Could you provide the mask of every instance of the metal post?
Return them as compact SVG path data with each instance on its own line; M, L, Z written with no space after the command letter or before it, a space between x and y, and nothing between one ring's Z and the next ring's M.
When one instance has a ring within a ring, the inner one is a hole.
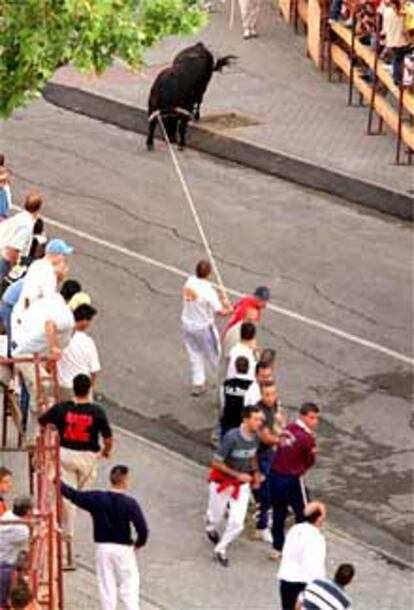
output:
M357 9L353 7L352 18L352 29L351 38L350 61L350 70L348 92L348 105L352 107L353 97L354 80L355 64L355 59L356 61L355 52L356 30L356 23Z
M372 124L374 115L376 94L377 93L378 79L378 66L379 62L380 42L380 18L377 14L376 20L375 33L374 62L373 72L372 89L370 98L368 119L367 130L367 134L371 135L374 133L372 129ZM379 126L379 132L376 133L381 133L382 129L382 121Z
M400 159L402 143L402 123L404 103L404 96L405 88L403 82L403 77L401 77L399 88L399 93L398 116L398 127L397 134L396 157L396 165L400 164Z

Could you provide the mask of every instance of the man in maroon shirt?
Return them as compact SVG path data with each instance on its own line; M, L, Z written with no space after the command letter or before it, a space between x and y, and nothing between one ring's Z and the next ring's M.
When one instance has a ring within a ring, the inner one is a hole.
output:
M296 522L301 522L304 518L304 510L306 501L304 485L302 479L303 475L314 465L317 451L316 442L314 434L318 424L320 415L320 409L316 404L308 402L301 405L299 418L287 425L281 435L276 453L271 466L270 481L270 489L273 512L273 522L272 533L274 550L271 557L276 559L280 555L284 542L284 527L289 505L295 514Z

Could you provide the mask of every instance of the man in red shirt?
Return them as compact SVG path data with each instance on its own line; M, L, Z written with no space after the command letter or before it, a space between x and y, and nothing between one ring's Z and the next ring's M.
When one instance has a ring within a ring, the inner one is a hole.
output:
M302 522L304 518L304 509L307 501L305 489L302 477L315 463L317 448L314 434L319 422L320 410L316 404L308 402L301 406L298 420L288 424L281 435L276 453L271 466L270 481L270 490L273 513L273 525L272 529L273 549L272 558L278 558L283 547L284 541L284 527L289 505L295 514L296 522Z
M235 304L232 315L222 333L222 340L223 340L228 330L236 324L245 319L247 310L252 309L257 309L257 321L260 321L262 310L265 309L270 298L270 290L264 286L259 286L255 291L253 295L244 296Z

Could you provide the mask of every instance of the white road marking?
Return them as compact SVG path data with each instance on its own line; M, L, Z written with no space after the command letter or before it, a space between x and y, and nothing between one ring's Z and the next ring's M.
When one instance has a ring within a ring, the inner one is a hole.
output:
M388 348L377 343L352 334L338 328L296 312L276 305L272 303L268 307L269 310L302 323L328 333L339 338L382 354L409 365L414 365L414 358ZM106 240L95 236L55 220L48 218L43 218L48 224L103 247L135 259L181 277L188 277L189 273L176 267L162 262ZM240 297L243 293L226 287L229 294ZM16 206L12 206L16 209L21 209Z

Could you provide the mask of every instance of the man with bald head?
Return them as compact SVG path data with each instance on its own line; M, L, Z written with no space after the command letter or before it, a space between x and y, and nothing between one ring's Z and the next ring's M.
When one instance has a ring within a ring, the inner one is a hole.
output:
M280 593L282 610L295 610L297 599L300 593L306 588L307 584L316 579L324 579L326 575L325 565L326 553L326 543L325 538L320 529L326 517L326 509L323 503L314 501L307 504L304 511L304 521L293 526L288 533L282 551L282 557L278 577L280 581Z

